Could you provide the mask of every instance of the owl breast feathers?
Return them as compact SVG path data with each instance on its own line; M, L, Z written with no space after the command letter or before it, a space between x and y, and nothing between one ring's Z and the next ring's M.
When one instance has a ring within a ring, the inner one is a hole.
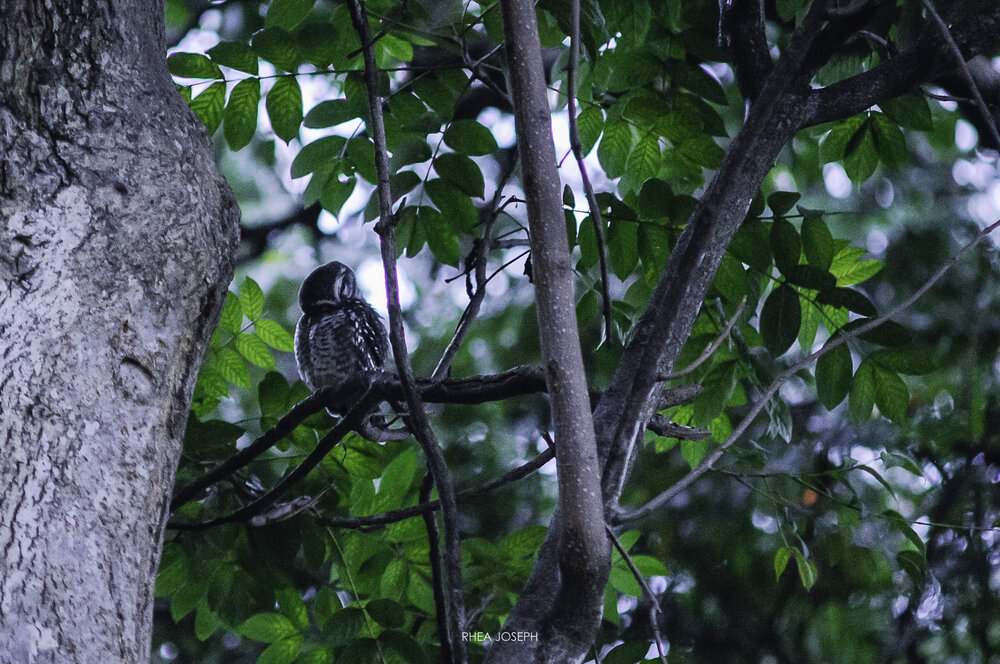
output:
M363 299L353 272L341 263L335 261L319 267L305 279L299 293L299 303L303 313L296 326L295 341L295 354L300 376L313 391L338 385L344 378L363 372L382 370L388 350L388 341L381 319L374 309Z

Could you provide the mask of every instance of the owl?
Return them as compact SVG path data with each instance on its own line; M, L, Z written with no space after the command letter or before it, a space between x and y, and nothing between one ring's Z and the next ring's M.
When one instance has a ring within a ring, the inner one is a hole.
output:
M340 262L334 261L316 268L303 282L298 297L302 315L296 326L294 345L299 374L308 387L314 391L339 385L345 378L363 372L382 371L388 351L388 340L381 318L363 298L352 270Z

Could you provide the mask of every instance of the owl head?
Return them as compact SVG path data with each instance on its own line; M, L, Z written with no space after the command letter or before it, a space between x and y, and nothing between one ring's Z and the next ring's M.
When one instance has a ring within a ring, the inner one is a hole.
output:
M307 312L321 305L336 305L348 300L362 298L355 275L352 270L342 263L334 260L313 270L303 282L299 292L299 305L303 312Z

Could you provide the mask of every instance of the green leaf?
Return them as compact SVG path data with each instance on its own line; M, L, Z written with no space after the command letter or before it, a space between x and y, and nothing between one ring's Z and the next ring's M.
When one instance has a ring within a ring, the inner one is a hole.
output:
M807 591L811 589L818 577L818 573L814 564L803 554L798 549L794 549L793 551L801 583Z
M317 171L321 168L334 162L339 158L346 144L346 139L341 136L328 136L316 140L304 146L296 156L291 165L291 177L295 179Z
M258 79L248 78L239 82L230 93L229 100L224 112L224 134L228 143L233 151L237 151L249 144L256 131L258 110L260 98L260 83Z
M235 451L235 442L246 432L242 427L220 420L213 419L203 421L190 417L185 428L184 447L186 453L200 459L222 458L231 454Z
M291 31L303 21L315 4L315 0L272 0L265 18L265 26L282 28Z
M707 453L709 444L708 440L694 441L682 440L680 443L682 457L689 465L693 470L700 463Z
M859 366L855 373L849 399L849 412L852 419L856 422L864 422L870 419L875 401L875 375L874 364L865 359Z
M251 39L251 48L262 58L270 62L280 69L294 73L300 61L300 55L295 46L295 40L286 30L276 27L272 27L256 32Z
M239 42L225 41L221 41L206 52L217 64L253 75L258 75L258 59L256 54L245 44Z
M264 650L258 659L256 664L290 664L296 659L304 641L304 637L300 635L296 635L291 637L277 641Z
M267 95L265 102L266 109L274 132L277 136L287 143L294 138L298 137L299 130L303 117L303 110L301 89L295 77L288 76L277 79Z
M352 105L345 99L335 99L321 102L311 109L304 119L303 125L310 128L324 128L334 126L357 118Z
M577 118L577 126L582 148L582 154L585 156L591 152L599 139L604 128L604 119L599 108L595 107L589 107L580 112Z
M808 263L823 270L828 270L832 263L835 251L835 244L831 233L827 225L821 218L805 218L802 224L801 233L804 252Z
M645 655L649 649L650 645L646 640L623 643L612 648L602 659L603 664L634 664L645 661Z
M859 184L867 180L874 172L879 162L879 155L874 143L871 121L867 121L851 139L846 146L843 162L846 173L855 184Z
M332 652L325 647L316 647L303 654L296 660L297 664L333 664L334 660Z
M887 369L876 363L874 367L875 393L875 403L883 415L897 423L901 423L905 420L909 401L909 391L901 377L894 371Z
M445 143L454 150L459 153L471 156L479 156L491 154L499 149L493 134L484 126L473 120L457 120L452 123L445 132L443 138Z
M912 543L917 551L923 556L926 554L926 546L922 539L912 528L903 516L899 512L890 509L883 512L881 516L887 520L894 528L904 535L908 541Z
M860 283L872 277L882 269L883 265L881 261L873 260L859 261L858 259L867 252L862 248L856 247L847 247L836 253L830 267L830 272L837 277L837 286L843 287Z
M770 246L776 264L781 273L786 273L799 263L801 252L801 243L799 235L793 224L784 218L779 217L775 219L771 226L770 235Z
M797 192L775 191L767 198L767 205L771 208L772 212L775 216L782 216L792 209L801 197L801 194Z
M411 62L414 54L413 49L413 44L390 34L386 34L378 41L378 45L385 50L388 55L404 62Z
M238 352L245 358L252 363L266 369L275 369L275 362L273 356L263 341L258 337L251 333L244 332L236 337L234 344Z
M820 303L836 307L841 307L867 317L877 316L877 309L865 295L859 291L847 288L830 288L819 292L815 300Z
M412 485L416 471L416 454L414 449L410 448L398 456L387 466L382 474L378 489L376 501L371 509L380 512L401 507Z
M251 278L247 277L241 286L239 298L243 314L252 321L261 315L263 307L263 293L259 285Z
M459 238L454 228L448 223L448 219L440 212L429 207L421 206L416 212L415 224L422 229L428 245L437 260L444 264L451 265L457 267L461 258Z
M348 140L346 150L346 161L352 165L357 173L370 183L375 183L377 180L377 174L374 155L374 145L372 141L365 137L355 137ZM350 170L346 174L351 175Z
M882 475L872 468L864 464L859 464L853 467L863 472L864 472L872 477L880 484L894 497L896 497L896 493L894 489Z
M533 555L541 545L547 531L546 526L532 525L518 530L508 535L501 541L499 548L503 555L512 560L522 559Z
M897 125L892 122L883 113L872 113L872 136L875 148L882 162L891 168L898 169L906 162L908 152L904 135Z
M909 330L899 324L892 321L886 321L876 327L859 335L860 339L883 346L904 346L910 343L912 339L912 335ZM852 321L851 325L861 325L870 321L870 319L857 319L856 321ZM905 370L900 373L907 373ZM845 332L850 330L845 328Z
M334 591L328 587L324 587L317 591L314 602L314 612L317 624L320 629L324 629L327 622L334 614L342 608L341 601Z
M218 65L204 54L194 53L177 52L167 58L168 69L171 74L178 77L197 79L221 79L222 75Z
M256 335L268 345L277 350L289 352L293 351L293 340L291 334L286 331L281 325L274 321L269 319L260 318L254 321L254 331Z
M870 359L885 369L905 375L924 375L935 370L933 358L931 354L904 348L888 348L875 351L870 355Z
M219 624L219 616L210 609L207 602L202 602L198 607L196 611L194 624L195 634L196 638L200 641L204 641L210 637L216 630Z
M843 160L848 145L852 138L865 127L866 115L857 115L846 119L837 124L824 138L820 147L820 157L823 162L831 162Z
M760 332L765 346L773 355L778 356L784 353L796 339L801 322L801 307L798 294L790 286L782 285L772 291L765 302L760 319Z
M357 184L357 180L354 176L341 180L339 176L334 175L325 184L320 195L320 203L323 208L335 216L339 216L343 206L353 193Z
M205 125L209 136L213 135L218 128L222 121L225 103L226 83L218 82L211 85L190 102L190 107Z
M434 168L440 177L456 186L462 191L470 196L482 198L484 194L484 178L478 165L471 159L463 155L455 153L446 153L437 155L434 161Z
M248 618L237 630L240 635L253 640L266 643L272 643L291 636L298 634L298 631L289 619L282 615L275 613L259 613Z
M815 373L818 399L825 408L831 410L843 401L851 389L853 366L850 352L846 344L842 344L822 354L817 361Z
M425 648L412 637L404 632L396 630L387 630L378 635L378 641L400 656L405 663L410 664L430 664L424 652Z
M760 272L768 272L772 264L772 256L769 239L769 229L758 219L752 217L745 220L734 236L728 250L735 257Z
M333 614L327 622L323 631L325 636L330 639L330 645L336 646L345 644L353 640L364 624L365 618L361 609L352 606L343 609Z
M369 602L365 608L375 621L384 627L393 628L401 627L405 623L406 617L403 607L396 602L390 599L376 599Z
M473 232L478 221L478 213L470 197L452 184L441 179L433 179L425 183L425 190L435 205L445 217L446 221L445 226L453 236L459 231L469 233Z
M660 147L658 138L647 134L640 139L628 157L627 161L626 170L630 178L637 184L637 188L643 183L656 175L659 169L661 161Z
M693 404L694 410L694 425L701 427L708 427L712 421L728 404L735 388L737 364L736 362L725 362L712 370L702 382L704 389L696 398Z
M820 291L824 291L835 288L836 278L826 270L810 265L799 264L790 266L782 272L788 282L811 290Z
M241 331L243 323L243 311L240 299L230 291L226 295L226 301L222 310L219 322L219 327L225 331L236 334Z
M780 548L776 551L773 564L775 573L775 579L778 580L786 568L789 561L793 554L794 548L787 546L785 546Z
M927 100L921 92L915 92L886 101L879 102L879 106L892 121L900 126L921 131L931 131L933 127L932 116Z
M624 281L631 273L638 262L638 252L637 237L638 233L637 224L626 221L615 221L609 224L607 236L607 242L608 254L613 272L620 279ZM588 219L585 223L592 224Z
M381 577L379 587L382 595L389 598L404 599L407 588L409 575L409 567L406 561L402 559L396 558L389 563Z
M309 623L307 608L298 591L292 587L286 587L275 591L277 601L282 614L286 616L297 630L302 631L308 627Z
M896 556L897 562L918 587L923 587L926 581L927 562L925 556L918 552L911 549L905 549L898 552Z
M221 348L216 355L214 363L223 377L229 382L239 387L249 389L251 386L251 379L244 360L236 351L230 348Z
M632 146L633 136L631 127L625 122L618 121L606 125L597 152L599 161L603 167L608 178L612 179L622 176L625 172L628 159Z
M717 271L712 285L727 301L735 303L750 295L751 287L746 273L741 262L729 254L725 254Z
M674 73L673 82L709 101L719 105L728 105L728 99L724 90L717 80L700 66L679 66Z

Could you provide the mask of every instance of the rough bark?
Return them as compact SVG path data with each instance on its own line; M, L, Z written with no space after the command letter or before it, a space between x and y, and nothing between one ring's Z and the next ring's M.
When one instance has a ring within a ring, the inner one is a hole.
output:
M91 0L75 3L23 0L0 4L0 444L4 452L0 460L0 649L4 662L140 662L149 658L152 617L152 593L168 500L196 374L232 271L239 215L233 197L216 170L204 130L176 92L165 66L161 3Z

